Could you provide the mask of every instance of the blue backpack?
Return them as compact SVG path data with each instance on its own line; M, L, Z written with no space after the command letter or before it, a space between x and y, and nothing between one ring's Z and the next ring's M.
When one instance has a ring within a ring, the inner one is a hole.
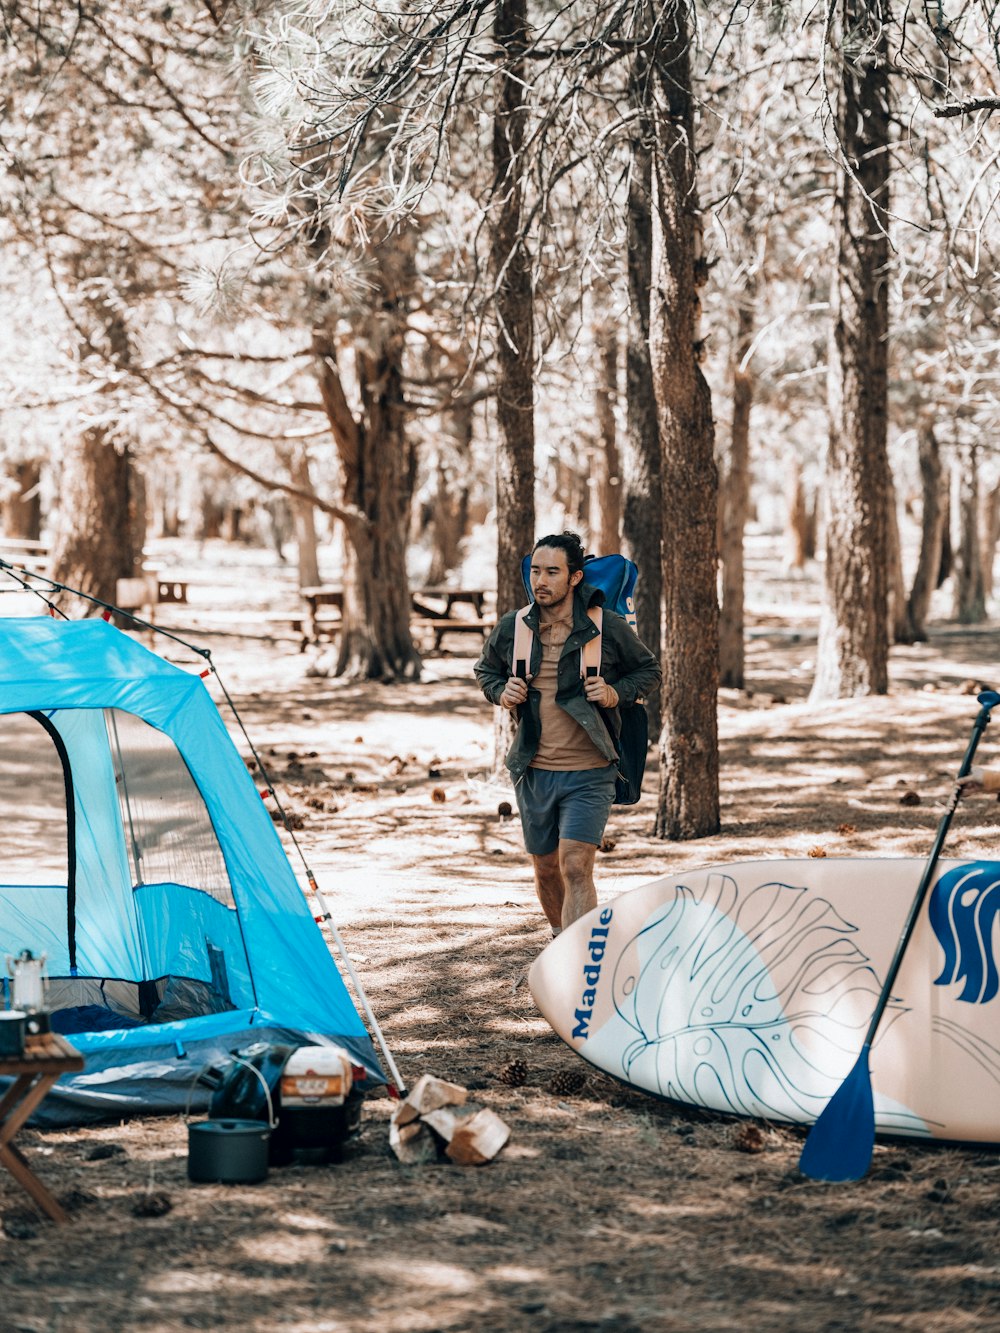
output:
M618 758L618 772L614 805L631 805L639 801L648 748L648 722L645 707L640 700L633 705L619 705L620 731L617 742ZM622 616L635 633L637 627L634 594L638 573L636 564L619 553L597 557L587 556L584 563L584 581L604 592L606 608ZM521 567L523 583L531 601L530 575L531 554L523 557ZM587 644L600 663L600 637Z
M637 628L634 594L638 573L636 564L619 553L597 557L586 555L584 563L584 581L601 590L605 596L605 607L623 617L635 632ZM530 585L531 554L523 557L521 565L522 580L529 599L533 600Z

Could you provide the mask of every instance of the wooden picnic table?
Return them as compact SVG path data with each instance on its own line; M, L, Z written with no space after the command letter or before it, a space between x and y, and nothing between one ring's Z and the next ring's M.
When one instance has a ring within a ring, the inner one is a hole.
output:
M464 603L472 607L476 617L482 617L489 590L478 588L458 588L442 586L427 586L413 591L411 597L414 611L422 615L450 618L454 606ZM343 610L343 589L341 585L326 584L302 588L301 593L302 597L312 612L323 606L333 607L339 610ZM423 604L423 599L429 598L436 602L443 601L444 605L431 608Z
M305 640L308 636L315 642L319 640L321 618L320 607L333 608L337 614L335 618L338 622L343 610L343 588L339 585L317 585L301 588L301 597L306 604L308 617L308 635L304 637L303 647L307 646Z
M59 1034L49 1033L29 1039L24 1052L21 1056L0 1058L0 1076L13 1077L14 1081L0 1099L0 1165L4 1166L41 1209L55 1222L61 1224L68 1221L67 1214L56 1199L35 1175L24 1156L12 1141L33 1111L38 1107L62 1073L81 1071L84 1066L83 1056Z
M480 588L459 588L443 586L427 586L413 591L411 600L414 612L421 617L430 618L453 619L452 613L455 606L465 604L471 606L476 619L483 619L486 601L490 591ZM444 602L443 606L427 606L427 599L436 602Z
M478 634L481 638L493 628L496 619L487 609L487 602L492 599L491 591L479 588L440 586L427 586L413 592L411 599L414 616L411 620L411 629L431 635L433 652L440 650L443 637L447 634ZM454 609L468 606L472 614L462 614Z
M464 587L428 586L412 591L411 596L411 628L416 631L425 631L432 636L434 651L439 651L444 634L488 633L494 622L485 609L491 594L487 589ZM303 647L309 639L318 643L323 629L328 633L337 630L343 611L343 589L341 585L330 584L302 588L301 595L307 609L308 635L303 638ZM467 606L472 614L456 614L455 608ZM326 608L333 612L333 616L324 616L320 608Z

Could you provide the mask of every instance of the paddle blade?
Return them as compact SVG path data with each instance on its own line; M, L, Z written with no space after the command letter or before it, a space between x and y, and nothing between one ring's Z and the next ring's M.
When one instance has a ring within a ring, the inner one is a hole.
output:
M865 1044L855 1065L829 1102L810 1132L800 1157L799 1167L803 1174L818 1180L838 1181L857 1180L865 1175L873 1153L875 1128L873 1098L868 1060L870 1047Z

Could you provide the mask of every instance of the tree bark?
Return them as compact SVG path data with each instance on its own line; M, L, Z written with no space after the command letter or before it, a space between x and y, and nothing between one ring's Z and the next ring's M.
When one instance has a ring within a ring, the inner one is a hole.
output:
M447 421L449 437L448 456L453 462L438 454L436 474L436 493L428 515L433 545L427 580L430 585L441 583L460 565L462 554L461 547L468 530L470 490L467 463L472 450L474 414L472 405L468 404L447 413Z
M597 387L595 409L598 438L595 473L596 517L592 538L594 553L600 555L619 552L621 545L621 474L615 413L618 371L618 338L615 326L602 322L594 325L594 338L597 366Z
M994 587L994 563L997 544L1000 539L1000 486L994 486L982 497L981 510L981 558L984 595L987 599L992 596Z
M574 453L573 458L558 457L553 461L554 484L553 491L563 518L564 526L576 527L589 534L591 527L590 519L591 513L590 459L588 454Z
M788 479L785 491L785 564L787 569L801 572L810 556L810 537L813 521L802 479L802 468L798 457L793 456L788 463Z
M951 511L951 502L953 475L953 468L949 467L943 480L944 493L942 501L945 515L942 531L940 561L938 567L935 588L940 589L952 574L955 560L954 544L952 538Z
M57 520L52 557L52 577L58 582L109 604L115 604L117 579L137 576L141 569L145 522L143 488L127 447L117 447L100 427L85 431L67 445L61 465ZM79 599L65 596L58 599L59 605L69 616L83 618L94 613L92 605Z
M653 58L658 94L653 110L652 280L650 310L650 352L660 440L664 527L671 540L662 542L664 625L663 729L660 738L661 776L655 831L658 837L681 839L710 835L719 829L719 794L717 696L719 680L717 572L717 520L718 486L710 392L699 365L701 346L698 288L706 277L698 199L686 7L672 3L658 14L658 42Z
M113 605L116 599L117 579L137 576L141 571L147 521L145 488L141 474L133 465L129 446L120 424L94 426L81 432L69 445L63 457L59 480L58 510L51 562L53 580ZM126 369L132 359L128 330L120 311L100 297L84 297L84 304L99 331L93 335L106 341L110 359L119 369ZM60 597L57 602L68 615L87 616L94 609L78 599ZM81 254L74 256L75 275L82 288L92 275L89 270L93 256Z
M629 308L626 353L627 428L623 451L623 552L637 564L639 575L636 586L637 631L640 638L658 658L662 656L662 583L661 550L662 513L660 444L649 345L649 320L652 276L651 161L651 130L645 89L648 70L644 62L638 62L631 79L631 100L639 113L632 141L627 210ZM658 736L662 727L659 688L646 701L650 736Z
M890 641L895 644L910 644L914 642L909 616L908 603L904 581L901 544L895 486L890 476L887 510L887 609Z
M917 566L908 601L908 614L912 642L926 640L926 622L932 594L938 585L938 574L941 564L943 538L946 530L948 498L944 485L939 446L932 422L923 417L918 424L918 455L922 486L921 542Z
M497 0L493 38L506 57L499 74L494 111L492 151L491 260L495 286L496 334L496 407L498 432L496 456L497 602L498 614L523 605L526 599L521 574L521 558L534 544L534 317L531 260L523 232L523 187L527 167L523 152L527 112L525 88L528 75L522 55L527 37L526 0ZM499 769L512 735L511 714L498 708L495 732L495 769Z
M357 418L349 407L342 383L335 340L331 331L318 327L312 336L320 390L337 447L342 471L345 543L342 624L332 670L333 675L355 679L411 680L419 678L421 662L410 634L410 598L406 567L406 541L412 485L412 464L405 432L402 373L405 314L405 295L383 262L379 269L378 293L373 293L370 312L354 333L354 352L361 411Z
M7 472L10 488L2 503L2 529L6 537L37 541L41 537L41 500L40 496L41 464L34 459L7 464Z
M732 423L728 464L720 497L721 530L720 553L722 564L722 600L719 625L720 649L720 683L726 687L743 689L745 681L744 606L744 539L748 513L750 472L749 465L750 418L753 400L753 384L749 370L742 365L752 345L754 325L754 283L749 277L738 307L736 333L733 348L733 382Z
M832 320L828 367L829 440L826 467L827 522L824 608L821 618L812 700L886 693L888 686L887 571L888 553L887 364L889 247L885 230L889 200L889 91L884 16L856 0L846 0L842 23L856 41L860 31L867 39L867 56L855 66L844 54L837 110L838 139L847 166L841 168L836 206L838 252L832 288Z
M526 120L525 91L526 68L521 56L527 36L526 0L498 0L493 32L497 47L508 55L498 86L493 127L493 198L491 252L496 293L497 335L497 447L498 607L502 611L523 604L524 596L519 560L532 546L534 535L534 312L530 254L522 230L523 186L526 164L522 155Z
M431 560L427 576L428 583L432 585L443 583L459 563L461 558L461 543L468 525L469 488L457 480L439 459L436 480L436 492L431 515L432 547Z
M956 554L954 593L954 616L961 623L970 624L980 623L986 619L985 592L983 581L980 532L979 528L980 500L978 447L973 443L962 452L959 480L959 544Z
M297 550L297 572L299 588L313 587L321 583L319 565L315 507L299 497L289 497ZM289 460L288 465L292 482L300 490L313 491L308 457L303 450L295 450Z

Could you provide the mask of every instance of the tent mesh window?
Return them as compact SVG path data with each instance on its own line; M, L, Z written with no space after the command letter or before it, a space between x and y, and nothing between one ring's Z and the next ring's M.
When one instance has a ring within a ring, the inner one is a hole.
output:
M182 757L170 739L132 714L116 709L106 709L105 715L134 886L172 882L202 890L224 906L236 909L227 869L205 802Z
M0 884L13 887L48 886L66 886L68 882L68 843L66 831L66 791L64 770L58 754L36 719L22 713L0 715L0 746L3 756L0 778Z

